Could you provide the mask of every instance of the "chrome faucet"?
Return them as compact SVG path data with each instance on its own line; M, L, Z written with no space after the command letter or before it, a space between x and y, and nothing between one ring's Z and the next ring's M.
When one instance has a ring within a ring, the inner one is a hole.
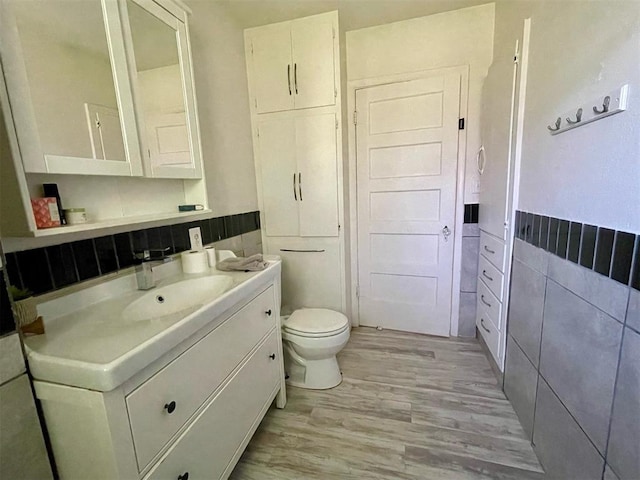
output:
M153 267L171 260L167 255L171 247L167 247L163 249L147 249L133 253L137 285L138 290L148 290L155 287L155 280L153 272Z

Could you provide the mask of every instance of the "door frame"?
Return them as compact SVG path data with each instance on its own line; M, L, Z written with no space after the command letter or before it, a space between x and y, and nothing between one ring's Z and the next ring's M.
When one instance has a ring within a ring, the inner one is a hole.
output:
M357 161L356 128L353 115L356 110L356 92L361 89L449 74L460 74L460 107L459 118L467 118L469 93L469 65L449 67L347 81L348 167L348 228L344 230L348 238L349 268L348 277L351 281L347 283L349 292L351 325L355 327L360 325L359 310L359 303L356 288L359 282L357 203ZM468 128L459 131L458 144L458 159L456 181L454 239L453 275L451 296L452 302L450 325L450 336L458 336L461 270L462 236L464 213L464 191L466 164L467 136Z

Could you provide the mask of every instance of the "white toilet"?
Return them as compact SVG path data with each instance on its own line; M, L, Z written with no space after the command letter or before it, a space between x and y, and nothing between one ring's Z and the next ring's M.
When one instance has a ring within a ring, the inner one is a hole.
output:
M288 374L287 383L293 386L310 389L328 389L341 384L342 376L336 356L348 342L350 335L350 326L347 317L341 313L326 309L307 308L294 311L288 318L283 317L282 333L285 363L285 370Z

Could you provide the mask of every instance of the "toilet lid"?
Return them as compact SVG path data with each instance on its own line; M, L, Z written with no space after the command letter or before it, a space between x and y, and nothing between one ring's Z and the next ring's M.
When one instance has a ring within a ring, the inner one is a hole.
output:
M296 310L288 319L284 321L284 328L306 333L328 333L345 328L348 324L348 320L346 316L341 313L332 310L308 308L304 309Z

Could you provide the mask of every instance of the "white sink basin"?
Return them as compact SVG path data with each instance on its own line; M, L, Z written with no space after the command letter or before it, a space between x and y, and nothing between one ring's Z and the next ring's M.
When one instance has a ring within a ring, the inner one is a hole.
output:
M212 301L230 289L233 282L232 277L225 275L216 275L185 280L158 288L153 289L127 306L122 313L123 320L134 322L154 320L185 310L192 310Z

